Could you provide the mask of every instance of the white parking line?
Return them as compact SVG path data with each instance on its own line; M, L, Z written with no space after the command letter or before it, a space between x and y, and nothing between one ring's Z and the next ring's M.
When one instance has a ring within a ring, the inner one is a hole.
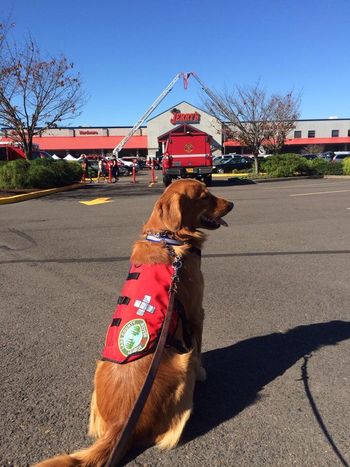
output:
M293 194L289 195L290 197L305 196L317 195L328 194L335 193L350 192L350 188L349 190L338 190L334 191L316 192L311 193Z
M292 185L284 186L276 186L279 184L275 184L277 185L273 187L263 187L264 190L276 190L276 188L281 189L292 189L299 188L320 187L330 187L339 186L339 184L347 184L350 182L348 181L338 181L331 183L333 182L324 183L303 185L299 184L297 186L290 184Z

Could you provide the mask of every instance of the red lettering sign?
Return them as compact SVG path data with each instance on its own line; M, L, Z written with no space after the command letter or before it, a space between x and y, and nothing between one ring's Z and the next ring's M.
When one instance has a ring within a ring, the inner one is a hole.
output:
M200 119L201 117L199 113L198 112L190 113L182 113L179 111L172 111L172 117L170 121L173 125L175 125L183 123L189 123L196 124L200 123Z
M81 135L97 135L98 133L98 131L94 130L80 130L79 133Z

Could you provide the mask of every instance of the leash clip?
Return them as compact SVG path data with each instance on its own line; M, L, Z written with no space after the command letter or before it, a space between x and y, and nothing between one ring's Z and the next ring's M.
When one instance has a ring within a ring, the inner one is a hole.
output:
M177 292L177 285L180 279L179 276L179 271L183 265L181 260L181 256L174 253L173 254L173 259L174 257L172 264L173 269L172 282L170 289L171 291L176 292Z

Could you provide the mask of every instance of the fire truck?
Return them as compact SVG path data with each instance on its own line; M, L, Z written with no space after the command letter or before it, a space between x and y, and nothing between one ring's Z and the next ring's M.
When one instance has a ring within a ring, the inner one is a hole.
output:
M188 123L197 115L195 114L183 114L176 112L173 116L174 124L180 124L182 119L185 115L187 120L184 124L158 138L165 148L163 154L163 181L166 187L171 183L172 179L185 177L198 178L204 181L207 185L211 185L212 175L212 166L211 137L207 134L196 129ZM113 154L117 156L126 143L172 89L177 81L182 77L184 84L184 88L187 89L188 81L191 75L195 78L201 87L212 100L217 101L216 97L194 72L179 72L142 116L128 133L113 150Z
M162 164L163 182L165 186L169 185L173 179L180 178L194 178L202 180L206 185L210 186L212 179L212 165L211 142L211 136L187 124L183 124L165 134L160 136L157 140L164 146L164 150Z
M21 143L10 141L0 141L0 161L10 161L23 158L24 160L26 157ZM40 151L38 144L33 144L33 148L32 152L31 159L42 158L51 158L50 154L44 151Z
M22 147L20 143L13 142L7 141L0 141L0 160L3 161L9 161L21 158L25 158L25 155Z

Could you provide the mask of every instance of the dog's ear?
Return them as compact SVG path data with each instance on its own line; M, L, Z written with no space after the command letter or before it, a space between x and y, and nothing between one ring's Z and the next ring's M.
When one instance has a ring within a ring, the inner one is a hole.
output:
M161 199L159 205L160 211L160 215L162 222L168 231L175 232L181 229L182 225L181 195L178 193L173 193L172 195L166 198Z

